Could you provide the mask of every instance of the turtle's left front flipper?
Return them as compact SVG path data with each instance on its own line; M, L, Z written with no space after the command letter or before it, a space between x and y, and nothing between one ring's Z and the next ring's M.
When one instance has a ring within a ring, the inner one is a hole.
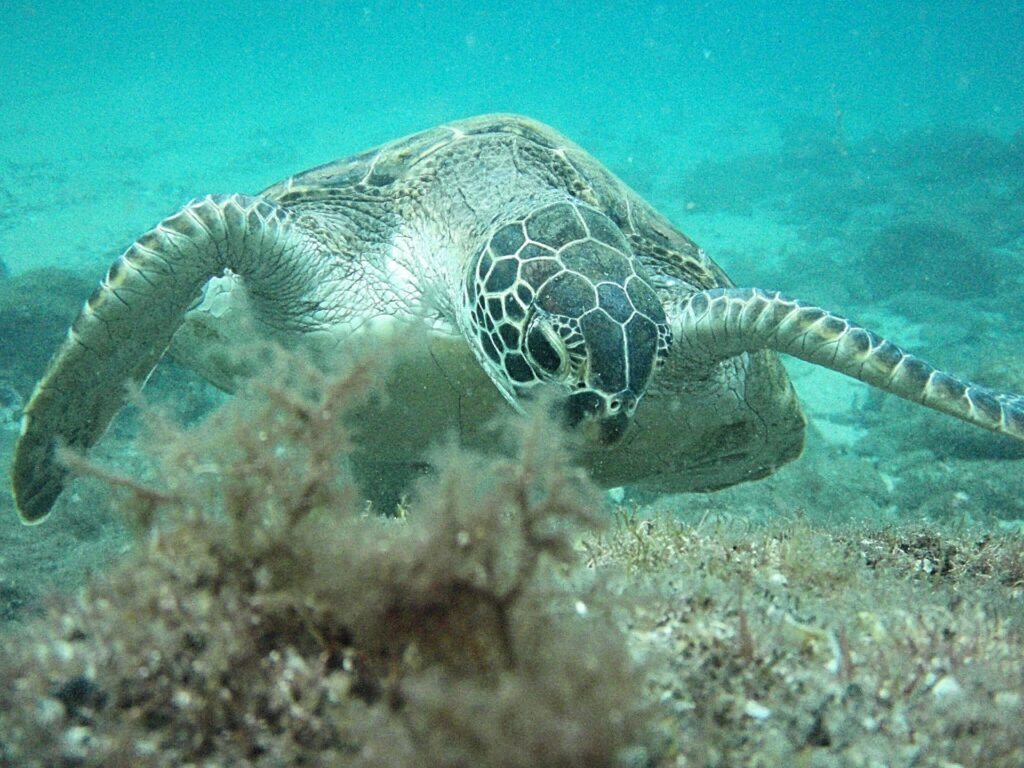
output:
M84 305L27 406L13 462L12 477L15 500L23 522L36 523L44 519L66 483L67 470L54 454L57 443L84 452L98 440L125 401L127 387L142 385L166 350L186 313L210 278L230 271L241 278L257 315L276 327L297 331L312 330L330 321L331 294L339 288L334 270L338 264L314 235L306 230L287 210L263 198L233 195L196 199L137 240L109 270L104 280Z
M677 302L668 311L673 333L673 356L683 361L692 360L697 371L711 362L744 353L771 349L835 370L899 396L985 428L1024 440L1024 395L995 391L957 378L934 367L857 324L819 308L806 305L773 292L747 288L716 288L696 293Z

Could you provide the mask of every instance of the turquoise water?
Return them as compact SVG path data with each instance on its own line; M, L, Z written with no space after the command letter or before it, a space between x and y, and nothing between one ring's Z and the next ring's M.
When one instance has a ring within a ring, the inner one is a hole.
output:
M705 248L739 286L779 290L850 316L953 373L1004 390L1024 393L1024 7L1021 2L529 2L79 2L8 0L0 11L0 468L10 466L22 409L72 316L111 262L142 233L198 195L258 191L286 176L415 131L484 112L519 112L550 124L592 153ZM638 608L633 649L675 635L655 656L679 662L656 699L674 709L679 745L698 751L730 726L733 745L755 744L770 727L804 730L790 754L814 763L810 748L858 753L857 732L868 746L848 764L927 765L929 719L965 718L932 728L956 744L988 743L1020 756L1020 531L1024 531L1024 446L809 364L785 360L809 421L806 454L770 477L710 494L661 495L632 488L613 489L606 499L627 525L651 515L633 532L642 554L663 530L659 514L694 524L674 558L705 539L675 577L625 594L622 615ZM131 541L103 483L82 479L66 489L49 523L22 527L11 494L0 492L0 631L39 613L49 592L66 595L130 555ZM106 700L89 667L44 683L35 702L22 689L16 708L0 693L0 718L40 718L39 742L90 749L86 727L60 731L53 696L65 704L66 726ZM180 422L193 423L225 396L170 360L160 364L144 395ZM90 456L125 477L151 479L153 470L135 447L140 412L129 408ZM154 657L144 620L129 611L128 653L107 654L138 683ZM184 682L153 722L175 709L187 720L192 678L217 691L191 663L205 636L181 632ZM719 522L770 519L781 533L758 544L754 525L724 549L715 544ZM763 679L794 686L772 701L734 674L728 644ZM58 660L81 638L67 625L36 640ZM702 713L701 691L717 682L735 684L737 696ZM815 551L813 541L853 520L866 524L845 543ZM293 691L299 673L290 649L267 690ZM673 690L671 679L698 649L712 660ZM876 677L857 678L889 636L895 646ZM823 685L786 673L785 652ZM822 724L841 706L852 714L831 731ZM148 723L127 694L125 711L133 722ZM9 727L0 727L0 765L6 762ZM965 534L950 544L937 535L951 525ZM647 608L648 592L664 592L664 607ZM899 527L914 523L921 531L900 542ZM117 691L118 680L101 669L100 684ZM973 710L995 712L988 731ZM747 434L723 426L722 443ZM300 634L310 641L304 596ZM322 636L343 646L348 629ZM139 583L152 592L160 587L151 573ZM950 753L940 764L975 764ZM242 635L268 627L247 619ZM922 616L917 634L905 612ZM388 709L406 706L388 694Z
M16 2L4 7L0 44L0 276L58 264L95 280L132 240L193 197L210 193L255 192L288 175L433 125L485 112L520 112L552 125L599 158L703 246L740 285L777 289L854 317L940 366L1000 388L1024 392L1024 279L1024 6L1018 3L514 3L177 3L99 3ZM1000 477L973 498L973 515L1024 520L1024 480L1012 469L1021 452L983 432L871 392L865 385L805 364L789 365L811 423L809 453L781 478L779 507L832 510L837 499L826 490L855 478L859 492L842 497L869 514L953 514L952 498L984 477ZM16 348L0 326L5 459L17 429L17 410L41 372L51 342ZM727 505L759 499L773 487L764 483L732 490ZM936 474L934 457L964 460L960 474ZM819 483L820 497L806 498L809 480Z
M495 3L254 2L102 4L14 1L5 8L0 40L0 157L4 205L25 212L0 218L0 251L12 272L50 263L98 264L195 193L256 190L292 172L440 122L488 111L518 111L556 125L671 212L680 194L670 183L698 161L774 149L794 127L842 133L845 142L939 124L970 126L1008 138L1024 124L1024 53L1021 49L1024 11L1019 3L610 3L541 2Z
M1024 334L1020 271L1024 253L1024 6L1018 3L513 3L178 3L69 3L15 2L5 10L0 47L0 255L10 275L56 264L96 277L134 238L193 197L210 193L254 192L290 174L442 122L491 111L520 112L549 123L593 153L701 244L739 284L778 289L850 314L965 375L995 376L1000 387L1021 388L1016 339ZM802 399L829 439L848 446L866 435L862 410L874 408L863 385L794 364Z

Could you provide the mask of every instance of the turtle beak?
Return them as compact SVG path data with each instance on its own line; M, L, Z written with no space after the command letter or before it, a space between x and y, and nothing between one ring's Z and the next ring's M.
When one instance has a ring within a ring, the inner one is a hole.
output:
M610 446L618 442L628 429L637 398L625 393L617 398L621 402L625 401L617 412L609 413L604 398L594 392L579 392L571 395L565 400L562 412L564 421L569 428L582 430L586 438L605 446Z
M624 412L623 412L597 420L598 434L598 440L601 445L608 446L614 445L620 440L627 430L631 421L630 417Z

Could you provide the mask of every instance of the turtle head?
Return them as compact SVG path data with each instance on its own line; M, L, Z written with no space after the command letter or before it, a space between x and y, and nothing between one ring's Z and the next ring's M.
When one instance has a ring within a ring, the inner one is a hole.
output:
M479 360L504 395L517 406L543 388L556 388L567 425L584 428L604 444L615 443L625 432L658 364L667 354L670 336L664 309L622 233L606 215L575 201L551 203L497 229L469 266L466 283L466 323Z

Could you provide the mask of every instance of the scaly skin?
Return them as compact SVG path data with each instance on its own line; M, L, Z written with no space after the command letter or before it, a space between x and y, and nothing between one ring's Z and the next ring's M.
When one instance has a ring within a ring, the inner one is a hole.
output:
M888 392L984 428L1024 440L1024 396L994 390L965 381L940 370L859 325L823 309L802 303L777 293L754 288L721 288L698 292L678 302L670 315L680 354L689 359L708 363L744 353L767 349L787 354L847 375Z

